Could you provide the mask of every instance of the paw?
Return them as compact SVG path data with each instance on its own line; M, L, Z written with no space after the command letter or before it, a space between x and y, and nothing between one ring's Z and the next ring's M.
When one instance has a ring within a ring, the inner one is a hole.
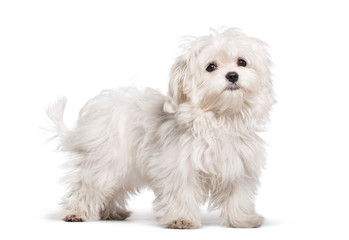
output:
M262 216L255 214L257 215L253 215L239 219L237 218L229 223L229 226L235 228L256 228L260 227L263 223L264 222L264 218Z
M84 222L85 220L83 218L76 215L67 215L63 220L67 222Z
M192 223L192 222L185 220L175 220L165 225L166 228L173 229L196 229L200 227L200 226L197 225Z

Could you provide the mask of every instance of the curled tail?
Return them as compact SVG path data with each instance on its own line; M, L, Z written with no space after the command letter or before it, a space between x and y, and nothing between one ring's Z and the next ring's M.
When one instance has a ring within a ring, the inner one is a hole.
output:
M58 101L47 109L47 114L49 118L54 124L54 129L55 135L51 138L58 138L62 140L66 138L70 133L70 131L64 123L63 118L65 108L67 101L68 100L65 97L58 99Z

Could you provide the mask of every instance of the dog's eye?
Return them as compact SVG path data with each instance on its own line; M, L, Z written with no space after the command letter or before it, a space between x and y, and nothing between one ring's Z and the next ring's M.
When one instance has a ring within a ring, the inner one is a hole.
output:
M206 71L211 72L212 72L217 69L217 65L216 65L213 63L212 63L208 65L206 69Z
M243 67L245 67L247 65L246 61L240 58L239 58L237 62L237 65Z

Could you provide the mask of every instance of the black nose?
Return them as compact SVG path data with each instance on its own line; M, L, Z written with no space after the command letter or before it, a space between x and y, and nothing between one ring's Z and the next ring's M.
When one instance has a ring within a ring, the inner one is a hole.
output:
M238 73L234 72L228 72L226 75L226 79L231 82L234 83L238 81L239 77Z

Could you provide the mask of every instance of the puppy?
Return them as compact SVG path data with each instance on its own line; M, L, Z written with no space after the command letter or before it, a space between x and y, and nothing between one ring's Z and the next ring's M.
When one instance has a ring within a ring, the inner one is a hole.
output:
M259 182L259 176L265 160L262 140L256 133L258 129L268 118L268 113L274 101L269 67L271 63L263 41L247 36L237 29L227 29L220 32L214 32L210 35L194 39L184 47L183 54L177 58L171 70L168 97L153 89L141 91L132 88L115 90L107 90L87 102L80 112L79 118L73 130L68 129L63 122L63 114L67 99L61 99L48 110L48 115L55 124L57 135L60 141L60 150L71 153L71 158L68 164L72 171L64 178L69 187L68 193L63 200L64 221L75 222L103 219L125 220L131 214L125 209L128 197L146 187L151 189L156 197L153 203L155 212L161 226L167 228L188 229L201 227L199 206L207 202L210 210L220 209L222 215L230 227L243 228L260 227L264 218L255 212L254 199Z

